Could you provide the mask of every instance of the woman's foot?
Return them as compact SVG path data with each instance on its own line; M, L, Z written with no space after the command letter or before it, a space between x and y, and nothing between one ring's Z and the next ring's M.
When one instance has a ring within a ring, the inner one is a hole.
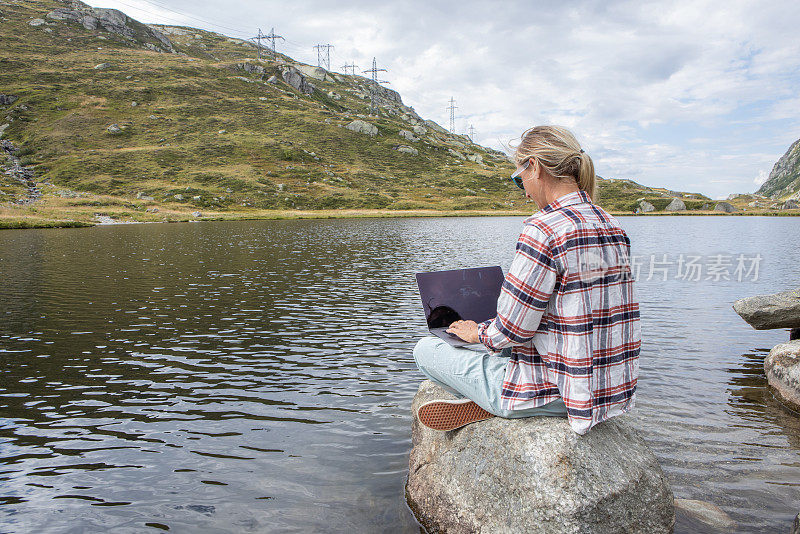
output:
M421 405L417 411L417 416L422 424L434 430L447 431L455 429L471 423L495 417L492 413L485 410L468 398L451 400L432 400Z

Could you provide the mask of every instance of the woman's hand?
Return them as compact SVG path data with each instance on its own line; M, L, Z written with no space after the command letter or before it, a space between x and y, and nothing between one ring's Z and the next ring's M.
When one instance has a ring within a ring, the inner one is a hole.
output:
M468 343L479 343L478 330L478 326L476 322L469 320L460 320L453 322L446 331L457 336Z

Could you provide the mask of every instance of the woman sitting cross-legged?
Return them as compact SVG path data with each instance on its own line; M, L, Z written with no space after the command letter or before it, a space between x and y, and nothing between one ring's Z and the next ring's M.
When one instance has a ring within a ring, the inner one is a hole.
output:
M492 417L566 416L573 431L583 434L596 424L630 410L634 404L641 339L638 304L630 264L630 240L615 218L593 202L595 195L595 176L593 162L568 130L552 126L537 126L525 132L514 156L518 168L511 178L541 209L525 221L516 245L515 257L503 282L495 318L479 324L461 320L452 323L448 331L469 342L483 344L481 351L453 347L437 337L424 337L414 347L414 359L425 376L461 398L454 400L432 400L419 407L417 415L421 423L438 430L449 430Z

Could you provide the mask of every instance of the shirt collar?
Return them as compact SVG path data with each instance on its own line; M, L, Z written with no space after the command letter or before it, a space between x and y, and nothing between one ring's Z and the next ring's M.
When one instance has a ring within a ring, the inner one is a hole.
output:
M580 203L591 203L591 199L586 192L582 190L578 190L559 197L543 208L541 211L545 213L551 212L562 207Z

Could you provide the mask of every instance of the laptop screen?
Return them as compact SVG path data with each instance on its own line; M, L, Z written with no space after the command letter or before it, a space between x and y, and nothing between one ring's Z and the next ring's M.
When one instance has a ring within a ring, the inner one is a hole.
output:
M496 317L497 303L504 277L500 266L487 267L420 273L415 274L429 329L447 327L453 322L460 319L481 322Z

